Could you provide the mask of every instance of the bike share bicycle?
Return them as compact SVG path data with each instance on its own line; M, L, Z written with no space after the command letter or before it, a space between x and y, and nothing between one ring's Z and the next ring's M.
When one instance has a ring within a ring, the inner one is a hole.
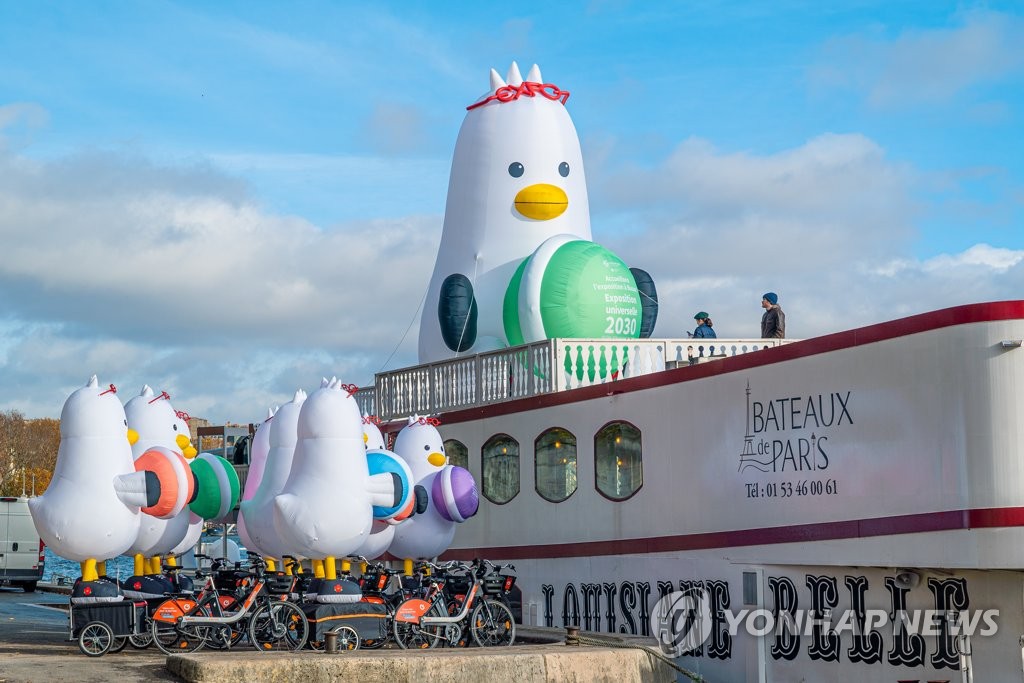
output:
M257 555L250 553L250 561L254 570L250 572L235 572L237 587L233 595L223 595L216 585L212 574L196 573L197 578L206 578L206 583L198 596L172 597L157 606L151 616L151 631L153 640L163 652L170 654L194 652L208 643L214 647L225 649L236 643L244 631L255 649L266 651L281 649L296 650L303 646L309 633L309 625L301 609L289 600L295 587L295 578L278 573L267 574L265 562ZM238 609L224 611L236 604Z
M451 563L441 566L424 563L438 572L427 578L428 586L426 595L422 598L410 598L398 606L394 618L394 638L402 649L423 649L436 647L440 644L458 645L467 629L474 642L480 646L511 646L515 639L515 623L511 610L500 597L511 589L515 576L500 574L503 569L515 569L510 565L496 565L486 560L476 560L470 565ZM445 584L452 573L465 575L470 581L465 599L449 601L445 595Z

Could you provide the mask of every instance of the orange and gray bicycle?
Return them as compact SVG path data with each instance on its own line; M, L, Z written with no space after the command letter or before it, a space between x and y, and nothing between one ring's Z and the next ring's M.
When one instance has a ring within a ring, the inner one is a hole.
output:
M428 578L429 584L425 597L406 600L397 607L394 617L394 638L402 649L420 649L433 648L441 644L456 645L463 641L466 629L478 646L511 646L515 639L515 622L510 608L497 597L513 577L504 577L495 581L501 570L511 565L498 566L486 560L476 560L470 565L455 563L432 567L438 572ZM472 580L463 600L449 605L445 597L445 572L463 573Z
M294 588L295 577L276 573L267 575L265 562L256 555L250 555L253 570L248 577L241 580L233 595L226 595L217 589L212 575L205 575L206 583L198 596L172 597L156 606L151 615L151 629L153 640L164 653L171 654L195 652L207 644L225 650L236 642L242 633L247 635L251 644L260 651L299 650L305 643L310 629L303 610L289 600Z

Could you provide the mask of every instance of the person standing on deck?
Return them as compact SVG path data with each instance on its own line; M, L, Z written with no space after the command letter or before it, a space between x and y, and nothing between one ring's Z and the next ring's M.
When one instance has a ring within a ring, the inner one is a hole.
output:
M717 338L716 332L712 329L712 321L706 312L701 311L693 317L697 322L697 326L692 334L688 335L692 338Z
M768 292L763 295L761 304L765 311L762 317L761 324L761 338L785 338L785 315L782 309L778 304L778 295L773 292Z

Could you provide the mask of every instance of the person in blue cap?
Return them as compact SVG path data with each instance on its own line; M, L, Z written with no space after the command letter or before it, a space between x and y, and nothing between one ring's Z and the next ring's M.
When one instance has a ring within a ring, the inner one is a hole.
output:
M773 292L768 292L763 295L761 304L765 311L762 317L761 324L761 338L767 339L770 338L785 338L785 315L782 309L778 304L778 295Z
M717 338L717 335L712 328L712 321L706 312L701 311L693 317L697 322L697 326L690 337L695 338Z

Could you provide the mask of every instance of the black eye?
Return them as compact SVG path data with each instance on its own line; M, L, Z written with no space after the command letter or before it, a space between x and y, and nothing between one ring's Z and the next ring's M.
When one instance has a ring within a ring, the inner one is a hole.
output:
M177 431L177 426L175 423L173 426L174 431Z
M126 420L125 418L124 423L127 428L127 419Z
M568 177L570 170L569 163L563 161L559 165L558 170L559 174L563 177Z
M524 165L519 162L514 162L509 165L508 170L511 177L517 178L521 177L525 171Z
M424 446L424 450L429 451L430 449L430 448L429 444Z

